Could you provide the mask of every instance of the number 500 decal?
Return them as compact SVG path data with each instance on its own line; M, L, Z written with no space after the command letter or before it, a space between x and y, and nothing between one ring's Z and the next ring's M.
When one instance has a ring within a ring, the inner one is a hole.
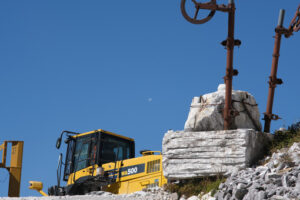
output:
M132 167L134 168L128 168L127 171L128 176L129 175L134 174L138 172L138 168L136 167Z
M120 169L121 172L125 172L123 173L121 173L122 178L123 177L137 174L145 172L145 163L142 164L134 165L133 165L126 167Z

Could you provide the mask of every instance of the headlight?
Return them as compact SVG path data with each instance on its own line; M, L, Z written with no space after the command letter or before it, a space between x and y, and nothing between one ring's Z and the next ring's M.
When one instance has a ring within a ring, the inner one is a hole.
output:
M96 170L96 175L98 175L103 176L104 174L104 168L100 167L99 166Z

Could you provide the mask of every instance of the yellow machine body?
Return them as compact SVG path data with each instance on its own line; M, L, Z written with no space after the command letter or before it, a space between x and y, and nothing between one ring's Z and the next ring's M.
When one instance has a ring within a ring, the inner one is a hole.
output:
M116 168L114 163L109 163L102 165L104 172L111 172L109 177L115 176L116 182L109 185L102 190L117 194L127 194L142 190L146 188L157 187L161 187L167 183L167 179L163 176L162 167L162 155L148 155L144 156L116 162ZM74 183L74 175L76 180L85 176L95 176L96 174L97 165L94 165L71 174L67 184L70 185Z
M162 163L162 154L158 151L145 151L141 157L132 158L124 160L103 164L102 167L104 169L104 173L108 173L110 177L115 178L116 182L109 185L102 190L104 190L112 193L119 194L126 194L131 193L142 190L146 188L157 187L161 187L167 183L167 179L163 176ZM68 180L67 185L72 185L77 180L82 177L89 176L97 176L97 170L95 170L99 167L96 163L95 165L82 169L76 172L70 174ZM100 129L96 131L131 141L135 141L131 138L127 137L110 132ZM95 133L95 130L90 132L84 133L74 136L72 136L76 138L88 135L89 134Z
M150 151L146 150L141 152L142 156L135 158L135 146L134 139L100 129L93 131L79 134L74 132L64 131L61 136L57 141L57 148L60 148L61 139L64 132L66 132L68 137L65 141L68 145L63 176L63 180L67 182L66 186L60 186L60 182L55 186L50 187L48 190L49 195L76 195L85 194L94 191L100 190L110 192L116 194L128 194L148 188L157 187L161 187L167 183L167 179L163 176L162 163L162 156L160 152L156 151ZM42 183L38 182L30 182L30 189L35 189L45 196L46 194L42 192ZM60 171L61 167L58 167L58 175ZM61 179L59 174L58 180Z

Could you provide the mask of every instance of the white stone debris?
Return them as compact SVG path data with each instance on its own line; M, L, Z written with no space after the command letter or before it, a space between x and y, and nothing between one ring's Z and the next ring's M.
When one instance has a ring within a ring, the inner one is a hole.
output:
M212 196L211 192L210 192L206 194L204 194L203 192L198 195L199 200L215 200L215 197Z
M192 101L190 111L187 119L185 123L184 130L189 131L202 131L223 130L223 111L225 100L225 84L220 84L217 91L212 93L206 94L202 96L198 97L194 97ZM257 104L254 98L250 93L244 91L234 90L232 92L232 106L235 111L237 111L237 116L235 116L232 125L232 129L243 129L241 128L253 129L259 131L261 130L260 115Z
M276 200L280 199L289 200L300 200L300 143L295 143L288 149L283 149L276 152L270 157L265 158L262 162L264 165L253 168L248 168L232 174L227 179L225 183L220 184L219 191L215 195L216 200L227 200L231 199L244 200L258 200L267 199Z
M179 199L177 193L169 193L158 187L148 189L144 191L140 191L130 194L124 194L118 195L107 192L100 191L96 192L93 192L87 195L67 196L60 196L38 197L24 197L16 198L0 197L0 200L175 200Z
M202 131L198 132L176 131L169 131L164 135L162 151L163 155L163 168L164 176L171 180L186 179L207 176L220 175L226 173L231 173L238 169L242 169L249 166L263 156L263 148L272 138L271 134L258 132L251 129L236 129L238 130L218 131Z
M188 200L198 200L200 199L196 196L192 196L187 199Z

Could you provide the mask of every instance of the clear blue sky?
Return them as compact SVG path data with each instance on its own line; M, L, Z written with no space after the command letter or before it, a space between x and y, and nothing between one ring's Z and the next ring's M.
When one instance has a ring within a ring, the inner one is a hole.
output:
M56 184L56 168L59 151L55 148L56 139L62 130L84 132L100 128L135 138L137 151L144 149L161 150L161 143L164 133L169 129L182 130L189 111L192 97L215 91L225 73L226 52L220 44L227 36L227 14L218 12L211 21L203 25L193 25L186 21L180 13L180 1L166 0L142 1L138 0L126 1L88 1L68 0L64 1L52 0L45 1L37 0L5 0L0 2L0 89L1 93L0 106L0 140L25 140L22 179L21 196L40 195L28 189L28 180L39 180L44 182L45 190L51 185ZM267 82L270 71L274 41L273 37L280 7L286 9L285 27L289 24L299 3L298 0L285 0L269 1L254 0L250 1L237 1L235 34L242 42L242 46L235 49L234 64L241 74L234 78L233 88L248 91L256 98L261 113L265 112L268 88ZM300 32L288 39L283 38L279 64L278 77L283 78L284 84L276 88L274 112L284 119L272 123L272 130L300 120L299 87L299 76L300 72L299 55ZM8 173L3 169L0 169L0 196L7 196ZM218 3L227 3L227 1L218 1Z

